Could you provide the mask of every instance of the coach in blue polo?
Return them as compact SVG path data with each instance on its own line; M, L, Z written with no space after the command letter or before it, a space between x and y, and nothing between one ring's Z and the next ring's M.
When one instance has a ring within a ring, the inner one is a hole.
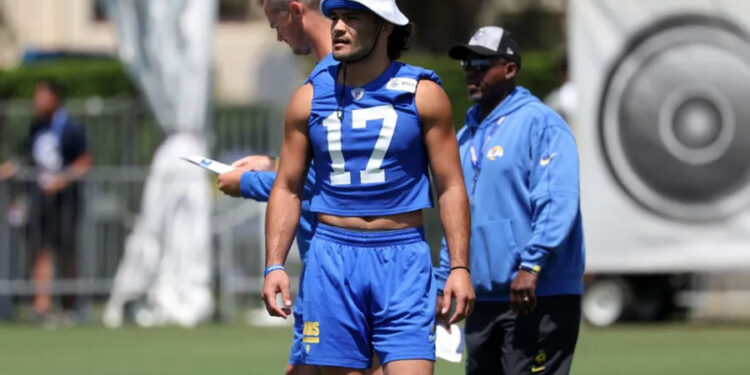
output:
M473 314L466 320L467 374L569 374L578 334L580 318L580 296L583 291L584 249L579 198L579 160L574 137L564 120L527 90L515 84L516 75L521 67L521 51L509 32L499 27L481 27L466 45L455 46L450 51L451 58L461 61L468 93L475 104L466 114L465 125L458 134L463 173L471 207L471 233L470 270L477 296ZM437 277L440 286L449 273L448 251L443 247Z

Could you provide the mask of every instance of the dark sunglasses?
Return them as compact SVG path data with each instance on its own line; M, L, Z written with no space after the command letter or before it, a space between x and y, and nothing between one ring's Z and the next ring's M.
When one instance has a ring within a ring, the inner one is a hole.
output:
M496 57L490 57L488 58L475 58L463 60L461 62L461 66L464 71L485 71L489 69L494 66L504 64L509 61L502 58Z

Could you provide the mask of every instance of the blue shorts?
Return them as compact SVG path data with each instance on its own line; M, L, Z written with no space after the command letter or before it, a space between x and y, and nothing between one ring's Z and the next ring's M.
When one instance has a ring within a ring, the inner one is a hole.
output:
M303 334L303 295L303 282L305 271L305 267L303 266L297 295L294 303L293 310L294 325L293 338L290 350L289 361L288 363L292 365L300 365L304 364L304 347L302 342Z
M305 364L362 369L370 368L373 353L377 354L382 364L397 360L435 360L435 314L436 292L430 250L425 240L422 228L368 232L348 230L319 224L308 253L303 285L304 299L303 351Z

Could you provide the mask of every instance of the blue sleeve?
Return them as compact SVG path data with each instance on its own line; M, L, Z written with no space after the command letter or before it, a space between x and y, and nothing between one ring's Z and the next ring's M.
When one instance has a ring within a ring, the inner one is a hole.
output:
M70 121L65 127L62 136L62 153L66 166L73 162L81 156L87 153L87 142L84 128L80 125Z
M266 171L249 171L242 174L240 182L240 191L243 198L248 199L252 199L257 201L266 202L268 199L276 177L276 172ZM315 180L315 176L312 170L308 175L305 182L302 200L310 200L314 192Z
M269 172L265 171L257 172L249 171L242 174L240 182L240 191L243 198L264 202L268 200L272 187L276 177L276 172Z
M529 241L525 244L521 258L521 265L539 271L543 270L550 256L564 244L576 220L579 210L579 161L575 140L569 128L557 114L548 111L541 119L540 127L532 132L531 138L530 198L532 214L532 235Z
M434 273L437 284L437 289L440 291L444 290L445 284L447 280L448 276L450 272L450 258L448 249L446 243L445 237L443 237L441 243L441 248L440 253L439 264Z
M436 83L442 87L443 83L440 77L434 71L426 69L423 69L423 70L419 76L419 79L425 79L430 80Z

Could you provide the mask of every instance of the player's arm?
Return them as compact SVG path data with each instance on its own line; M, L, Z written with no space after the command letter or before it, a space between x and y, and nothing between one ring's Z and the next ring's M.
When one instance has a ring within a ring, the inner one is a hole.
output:
M308 120L310 115L312 96L312 86L308 84L297 90L289 102L285 116L284 133L281 151L281 157L277 174L269 199L266 216L266 267L284 264L298 224L300 215L300 207L311 151L308 133ZM266 274L262 296L269 314L286 318L291 306L291 298L289 290L289 279L285 272L277 270ZM275 303L278 292L282 294L285 307L281 308Z
M277 160L273 157L266 155L249 155L233 162L230 166L247 171L276 171L276 164Z
M416 94L416 104L423 126L423 136L438 196L439 209L449 254L451 267L469 267L469 250L470 218L468 202L461 167L456 136L451 123L451 104L443 89L433 81L423 80L419 82ZM452 299L456 299L456 310L448 323L459 321L470 314L475 296L468 269L457 268L450 272L444 288L443 306L440 314L447 314Z
M264 202L268 200L271 190L276 178L276 172L268 171L257 172L253 171L247 171L242 174L239 185L239 190L242 198L256 200L254 201Z
M275 158L264 155L249 155L232 163L231 166L235 168L234 170L221 174L217 178L218 187L224 194L235 197L241 197L258 201L267 201L275 178L275 173L260 173L265 171L272 172L276 170L276 162Z
M237 169L219 175L217 178L218 188L225 194L234 197L240 197L257 201L264 202L268 200L273 185L276 177L276 172L270 171L249 171Z

